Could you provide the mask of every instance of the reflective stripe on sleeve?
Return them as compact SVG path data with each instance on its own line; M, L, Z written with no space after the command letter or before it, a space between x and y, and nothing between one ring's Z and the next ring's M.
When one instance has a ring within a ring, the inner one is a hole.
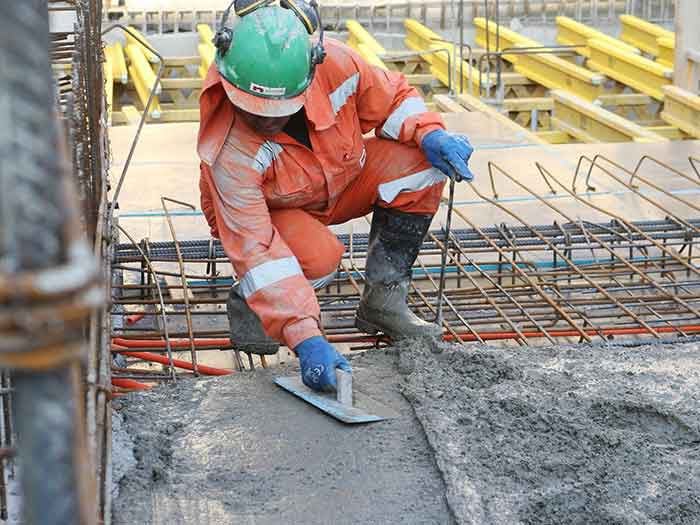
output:
M296 257L287 257L269 261L261 264L251 269L245 274L241 280L241 291L246 299L255 293L284 279L297 275L304 275Z
M406 120L411 117L426 112L427 108L422 98L418 97L412 97L404 100L391 114L387 119L381 130L381 135L388 138L398 139L403 125Z

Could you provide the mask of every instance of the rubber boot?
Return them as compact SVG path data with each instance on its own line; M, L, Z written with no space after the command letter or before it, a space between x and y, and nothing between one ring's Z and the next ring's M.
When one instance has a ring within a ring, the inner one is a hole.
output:
M279 349L280 344L265 334L261 321L255 312L250 308L239 290L240 286L238 282L231 288L227 304L227 311L230 327L231 339L235 350L258 355L275 355Z
M421 337L440 338L443 329L436 324L424 321L409 310L406 301L411 280L411 268L416 259L424 237L428 230L432 217L425 215L416 215L375 206L372 220L366 266L366 282L355 319L355 326L365 333L374 334L382 332L394 339Z

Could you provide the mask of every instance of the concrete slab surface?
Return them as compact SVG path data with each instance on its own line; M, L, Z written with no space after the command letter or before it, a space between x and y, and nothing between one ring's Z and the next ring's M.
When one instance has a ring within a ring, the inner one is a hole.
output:
M346 426L272 384L273 372L260 370L211 380L184 381L143 394L134 394L119 403L125 427L135 442L136 467L129 470L120 483L120 496L114 501L113 524L252 524L261 525L382 524L429 524L442 525L454 523L445 499L445 488L422 430L406 400L400 395L394 354L378 351L352 358L355 388L397 411L400 417L368 425ZM281 368L283 373L296 374L297 370Z
M424 428L446 482L448 500L459 524L688 524L700 522L700 497L697 488L700 477L700 397L700 344L630 347L561 346L545 348L495 348L475 346L457 348L446 345L444 354L433 355L417 344L403 348L404 370L408 372L404 393L411 402Z

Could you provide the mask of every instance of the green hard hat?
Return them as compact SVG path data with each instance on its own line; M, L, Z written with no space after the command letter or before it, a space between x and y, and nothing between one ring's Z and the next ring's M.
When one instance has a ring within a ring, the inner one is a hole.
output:
M223 84L230 99L235 105L253 114L271 117L287 116L297 112L303 105L305 100L304 93L312 80L311 55L311 41L306 28L292 11L276 6L260 8L242 17L233 28L230 47L224 55L217 51L216 58L217 68L224 80Z

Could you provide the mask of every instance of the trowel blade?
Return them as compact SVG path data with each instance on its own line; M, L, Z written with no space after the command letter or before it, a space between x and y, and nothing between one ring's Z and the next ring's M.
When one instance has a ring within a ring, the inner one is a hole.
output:
M354 393L355 399L355 406L345 405L337 401L334 394L317 393L305 386L299 377L278 377L274 379L274 383L289 392L316 407L325 413L346 424L368 423L381 421L396 416L394 412L386 407L382 407L379 403L356 392ZM371 405L375 408L379 408L383 415L379 415L377 410L368 411L364 408L365 404ZM365 399L370 402L365 403Z

